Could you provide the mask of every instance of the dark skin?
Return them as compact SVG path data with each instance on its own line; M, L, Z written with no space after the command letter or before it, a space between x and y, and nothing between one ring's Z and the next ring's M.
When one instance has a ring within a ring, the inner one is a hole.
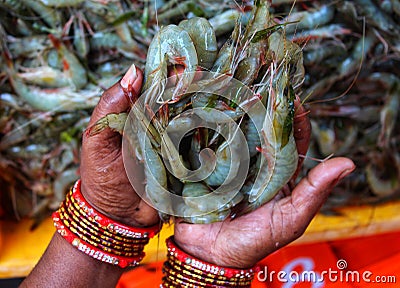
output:
M339 157L325 161L314 168L296 185L288 185L274 199L258 209L236 219L210 224L196 225L183 223L176 219L175 228L175 242L186 252L196 257L219 265L240 268L252 267L259 261L271 253L301 236L328 196L332 188L338 181L352 172L355 167L352 161L346 158ZM97 210L120 222L137 227L153 226L159 222L157 211L146 204L135 192L126 176L121 154L121 136L117 133L107 129L96 135L84 135L82 144L81 165L82 194ZM103 263L88 256L74 248L57 233L55 233L46 251L37 265L19 287L114 287L124 270L118 267ZM120 81L104 93L94 111L89 126L107 114L127 111L139 93L142 83L142 72L138 70L128 72L121 82L124 88L129 81L131 88L130 99L126 95ZM294 127L296 142L299 153L303 155L307 149L310 135L309 122L305 117L301 117L303 110L298 103Z

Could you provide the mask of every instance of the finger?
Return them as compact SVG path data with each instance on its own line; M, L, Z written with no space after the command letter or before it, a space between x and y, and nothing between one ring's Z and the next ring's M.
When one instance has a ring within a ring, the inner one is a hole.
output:
M307 115L307 111L301 103L299 98L297 96L294 103L295 105L295 114L293 127L294 131L293 133L296 144L297 151L299 155L298 161L297 168L295 172L292 177L292 180L290 184L291 187L294 186L294 182L297 178L299 173L301 170L302 165L304 161L304 157L307 153L310 141L311 135L311 124Z
M132 65L128 70L122 79L107 90L102 95L99 102L93 111L89 125L90 126L97 122L100 119L108 114L113 113L119 113L127 111L131 107L131 103L136 99L130 99L129 97L133 98L137 98L140 92L143 78L143 75L140 69ZM130 87L131 94L126 94L123 87Z
M291 203L292 203L294 211L299 218L299 223L304 223L308 224L312 219L326 200L333 186L340 180L351 173L355 169L355 165L350 159L342 157L337 157L321 163L311 170L306 177L302 179L293 191Z

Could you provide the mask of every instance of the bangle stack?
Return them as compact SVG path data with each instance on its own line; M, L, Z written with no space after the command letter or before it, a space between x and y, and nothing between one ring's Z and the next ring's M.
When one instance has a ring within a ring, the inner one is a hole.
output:
M237 269L222 267L194 258L177 247L173 240L172 236L167 239L167 247L168 251L167 260L163 266L163 271L164 275L161 287L167 288L186 287L250 287L257 268L243 269Z
M53 221L58 233L70 243L79 250L90 256L103 262L109 263L124 268L128 266L137 266L144 256L144 246L148 243L150 238L157 234L159 230L159 225L147 228L138 228L130 227L115 221L95 210L84 198L80 191L80 180L78 180L66 196L65 200L61 205L59 209L53 213Z

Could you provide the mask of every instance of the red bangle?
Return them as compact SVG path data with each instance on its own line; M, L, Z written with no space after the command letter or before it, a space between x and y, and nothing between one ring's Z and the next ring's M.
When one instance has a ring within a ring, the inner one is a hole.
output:
M172 236L166 240L168 250L167 261L164 263L163 270L164 275L161 287L234 287L250 287L251 283L254 278L255 273L260 270L258 266L248 269L238 269L226 267L221 267L211 263L193 257L181 250L173 241L173 236Z
M192 267L217 276L223 276L227 278L238 277L249 277L259 270L259 267L257 266L247 269L238 269L218 266L214 264L201 260L197 259L194 257L186 253L177 246L173 240L173 235L166 240L169 255L174 257L181 262L186 264Z
M53 214L53 221L58 233L69 243L80 251L96 259L110 264L117 265L122 268L129 266L137 266L143 258L145 254L143 251L139 257L125 257L117 255L114 255L96 247L84 241L79 238L66 227L61 220L59 216L59 212L55 211Z
M95 210L84 198L80 190L81 186L81 179L77 180L72 189L72 194L73 198L77 201L79 206L83 209L89 219L90 220L96 222L100 226L107 229L108 231L116 233L129 238L142 238L147 237L151 238L155 236L159 232L160 228L158 224L151 227L146 228L134 227L130 227L109 218L103 214Z
M128 266L136 266L143 258L145 254L143 250L149 239L158 233L161 226L157 225L147 228L140 228L130 227L111 219L94 209L85 199L81 193L80 188L81 181L79 179L67 194L65 199L58 210L53 213L53 221L58 233L71 244L79 250L90 256L103 262L109 263L124 268Z

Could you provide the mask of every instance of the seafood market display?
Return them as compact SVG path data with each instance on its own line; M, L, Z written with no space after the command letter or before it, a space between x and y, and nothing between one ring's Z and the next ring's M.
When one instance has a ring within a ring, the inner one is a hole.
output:
M127 120L135 125L115 125L137 148L129 156L144 162L146 181L143 195L162 212L162 216L177 215L190 222L207 223L250 212L271 199L289 180L296 171L298 159L305 159L300 176L327 157L344 155L353 159L359 168L336 188L323 210L329 214L342 205L366 203L371 204L398 197L400 189L399 101L400 5L398 1L267 1L261 0L237 2L224 0L144 1L113 0L65 1L18 1L2 0L0 4L0 104L0 148L1 218L15 218L32 217L38 221L58 207L70 185L79 177L79 144L92 110L103 91L117 81L133 63L145 71L145 81L141 96L129 114L109 115L90 129L91 133L100 133L115 121ZM297 155L292 126L295 111L294 100L296 94L308 110L312 125L312 140L308 155ZM184 74L176 76L173 84L167 77L167 70L184 67Z

